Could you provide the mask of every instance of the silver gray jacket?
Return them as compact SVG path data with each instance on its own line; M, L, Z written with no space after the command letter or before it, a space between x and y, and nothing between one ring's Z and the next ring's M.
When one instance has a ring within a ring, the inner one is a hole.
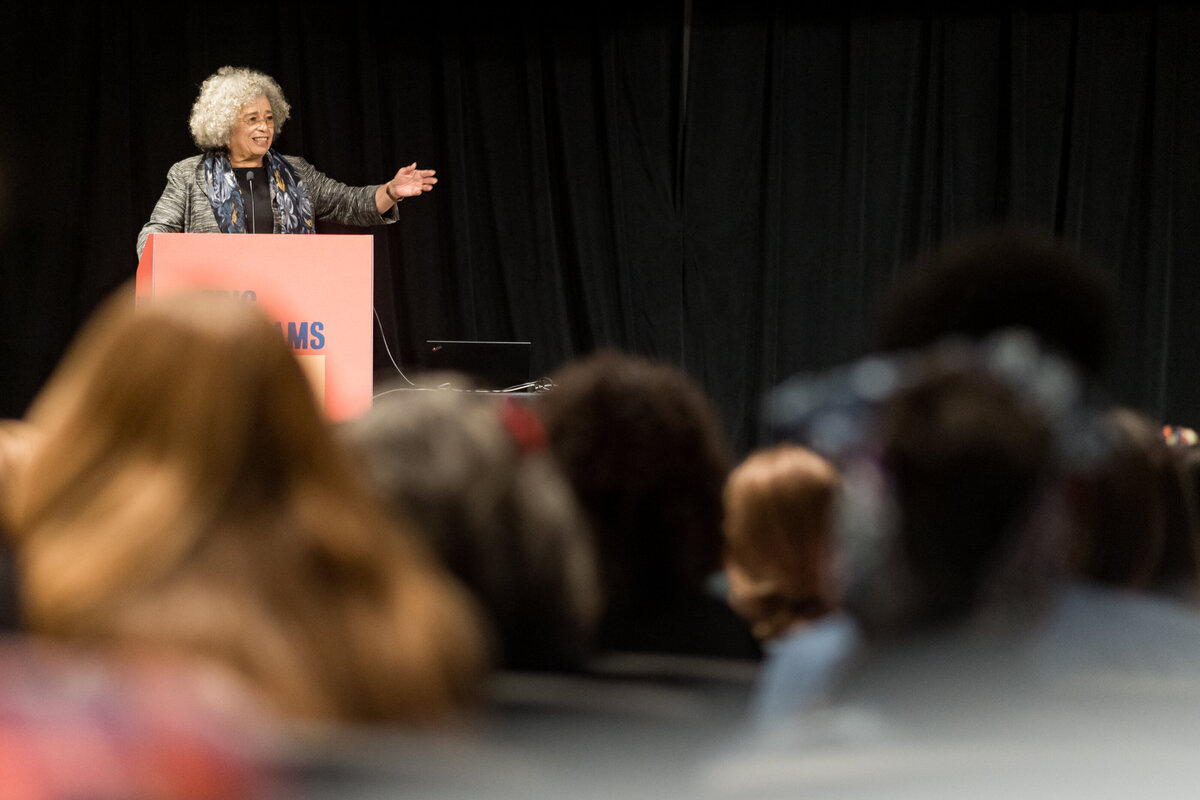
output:
M220 233L216 219L204 189L204 170L201 156L197 155L175 163L168 172L166 188L157 203L149 220L139 233L136 246L139 258L149 234L187 232ZM395 222L399 218L395 205L385 215L380 215L375 204L376 186L351 187L329 178L300 157L284 156L294 168L311 203L317 220L327 220L346 225L369 226ZM280 231L278 214L275 213L275 232Z

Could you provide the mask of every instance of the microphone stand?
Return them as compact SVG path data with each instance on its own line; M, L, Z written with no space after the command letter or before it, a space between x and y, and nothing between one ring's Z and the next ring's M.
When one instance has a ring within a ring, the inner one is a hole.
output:
M247 172L247 180L249 183L250 188L251 210L251 233L256 233L256 218L254 208L254 185L253 183L254 173L253 169Z

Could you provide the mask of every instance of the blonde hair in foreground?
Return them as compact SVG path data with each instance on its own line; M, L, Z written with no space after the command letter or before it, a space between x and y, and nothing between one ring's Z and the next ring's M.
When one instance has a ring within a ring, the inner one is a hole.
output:
M126 646L215 659L242 674L286 713L302 717L420 721L436 718L473 698L483 671L481 632L466 596L407 530L398 530L373 503L322 419L301 370L279 333L251 303L205 295L166 298L133 312L131 296L111 300L85 328L28 415L45 439L13 492L9 520L16 535L29 625L38 633L92 644Z
M729 600L734 609L751 623L753 632L760 639L772 639L796 622L812 620L837 606L837 590L833 583L834 514L835 498L840 481L837 469L817 454L801 446L786 444L755 452L733 470L724 489L726 564L730 585Z
M33 452L37 441L37 435L31 424L19 419L0 419L0 501L13 480L13 476L25 467Z

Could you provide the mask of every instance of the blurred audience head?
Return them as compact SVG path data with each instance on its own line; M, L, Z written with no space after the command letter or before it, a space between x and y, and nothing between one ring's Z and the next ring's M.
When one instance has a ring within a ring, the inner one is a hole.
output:
M252 303L199 293L159 299L134 311L131 297L116 295L86 326L28 413L42 442L14 488L9 517L18 545L26 613L34 632L75 642L131 648L213 660L239 673L285 712L296 716L416 721L435 718L465 703L477 688L482 662L481 643L469 600L412 535L386 519L322 419L301 368L277 330Z
M23 420L5 419L0 421L0 511L5 507L9 488L16 479L16 474L25 468L30 461L37 438L33 426ZM0 633L17 630L21 627L18 581L12 543L4 518L4 514L0 512Z
M1080 487L1082 493L1077 506L1081 517L1072 549L1073 568L1085 579L1124 589L1149 590L1197 602L1200 585L1200 520L1196 517L1200 498L1189 474L1189 447L1171 447L1163 437L1161 424L1127 407L1110 410L1104 420L1109 446L1105 459L1098 466L1088 484Z
M730 605L751 623L753 635L763 640L773 639L795 625L815 620L839 605L839 593L834 574L835 501L839 480L835 467L812 451L797 445L784 444L753 453L733 470L725 486L725 567L728 580Z
M681 598L704 594L706 579L720 568L722 547L722 488L732 462L716 411L700 387L678 368L614 352L602 352L568 363L551 377L556 388L538 398L537 407L544 420L550 446L591 521L601 565L602 581L607 601L605 627L610 634L623 626L613 620L638 616L634 610L661 609Z
M1045 422L1023 405L1007 385L984 374L938 373L896 394L882 412L880 439L882 460L898 511L896 555L912 582L906 611L922 625L957 621L992 599L987 593L1006 591L997 583L1020 576L1003 574L1021 546L1036 547L1040 542L1024 542L1027 525L1040 500L1051 457L1051 438Z
M11 481L13 475L23 469L30 460L38 439L34 426L25 421L18 419L0 419L0 497L5 492Z
M585 520L564 477L549 456L541 423L524 398L454 390L396 390L379 395L368 413L345 427L345 434L362 456L366 471L378 493L396 513L409 516L445 564L476 596L495 630L500 666L515 669L577 668L590 653L593 630L600 608L599 584L593 547ZM460 387L470 382L458 377L448 382Z
M776 422L833 459L844 478L839 507L839 542L846 562L846 604L869 635L887 636L979 620L1023 620L1041 610L1064 576L1068 530L1063 494L1065 466L1093 447L1085 422L1089 417L1079 406L1083 385L1067 362L1041 349L1027 331L1006 331L974 344L962 339L944 342L923 351L868 358L823 378L790 380L774 396Z
M1100 271L1056 238L1032 229L998 227L981 230L950 239L933 252L923 254L908 268L880 305L875 332L876 350L893 351L929 345L953 333L981 339L994 332L1019 327L1034 332L1041 342L1095 377L1107 369L1114 335L1114 303L1111 287Z

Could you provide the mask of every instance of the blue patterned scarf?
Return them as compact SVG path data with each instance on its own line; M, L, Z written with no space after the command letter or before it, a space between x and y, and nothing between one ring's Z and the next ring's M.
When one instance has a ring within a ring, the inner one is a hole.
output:
M270 189L274 208L282 233L315 233L312 205L296 172L287 160L271 149L266 153L265 166L272 178ZM244 200L227 152L220 149L206 151L203 159L205 174L205 190L221 231L225 233L242 233L246 231L244 217Z

